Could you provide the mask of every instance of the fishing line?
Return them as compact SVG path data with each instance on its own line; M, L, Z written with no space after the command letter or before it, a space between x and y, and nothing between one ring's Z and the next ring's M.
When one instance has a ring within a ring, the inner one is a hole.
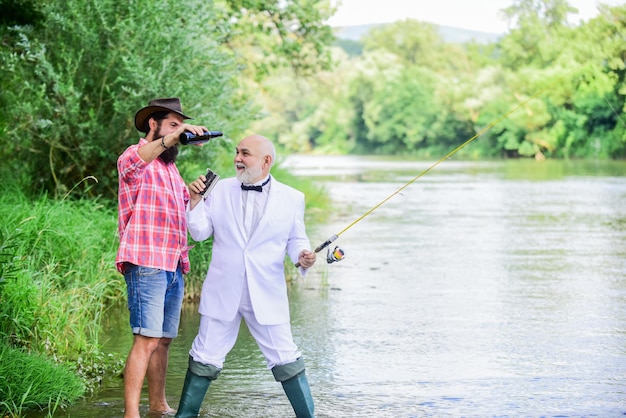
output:
M617 118L626 129L626 124L621 116L622 115L619 115L614 106L613 106L605 95L605 99L607 103Z
M581 65L554 80L536 93L518 104L509 111L493 121L473 136L441 158L406 183L352 222L339 232L333 235L315 249L317 254L337 239L337 238L380 207L396 195L433 169L442 162L449 158L459 151L464 148L522 107L542 94L559 81L580 69L584 65ZM327 262L331 263L335 261L339 261L345 258L345 252L337 247L332 252L328 248ZM299 267L299 263L296 263L296 267Z

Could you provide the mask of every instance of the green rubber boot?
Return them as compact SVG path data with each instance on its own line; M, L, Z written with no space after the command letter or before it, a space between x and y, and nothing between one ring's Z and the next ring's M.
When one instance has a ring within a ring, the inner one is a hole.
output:
M175 418L194 418L198 417L200 408L209 386L212 381L216 379L221 370L214 366L195 362L190 356L189 361L189 366L187 371L177 412Z
M294 362L284 365L274 367L272 371L276 380L281 382L284 390L293 408L297 418L314 418L314 404L307 378L305 372L304 361L300 358Z

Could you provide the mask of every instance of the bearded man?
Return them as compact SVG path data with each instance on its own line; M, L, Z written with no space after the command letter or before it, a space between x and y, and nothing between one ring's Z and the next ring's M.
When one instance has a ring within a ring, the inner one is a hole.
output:
M118 207L118 231L120 243L116 259L117 270L124 275L127 285L130 324L133 335L133 342L124 370L125 418L140 418L139 407L142 385L147 375L150 411L163 414L175 412L169 406L165 396L165 382L170 342L177 336L184 289L183 274L188 273L190 268L188 256L186 206L190 199L189 192L175 164L180 134L186 131L199 135L208 130L204 126L189 125L183 121L191 118L184 114L178 97L151 100L148 106L142 108L135 114L135 127L146 135L138 143L127 148L118 158L117 165L119 180Z
M317 255L309 250L310 246L305 230L304 217L305 200L302 193L279 182L269 174L275 158L275 150L271 141L261 135L252 135L245 138L237 145L234 161L237 177L218 181L206 200L202 201L201 194L205 187L203 174L188 186L191 198L188 220L189 231L194 240L199 241L213 237L212 258L202 289L199 311L201 315L199 331L192 344L187 373L177 414L179 418L196 417L210 383L218 377L228 353L234 347L242 318L257 342L276 381L280 381L297 417L314 417L314 406L301 353L293 340L290 326L289 305L284 269L285 256L298 263L302 276L314 263Z

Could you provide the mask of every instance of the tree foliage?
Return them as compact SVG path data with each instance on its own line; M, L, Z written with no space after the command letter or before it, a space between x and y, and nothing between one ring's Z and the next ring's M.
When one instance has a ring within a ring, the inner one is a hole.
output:
M482 138L458 154L475 157L514 156L566 158L571 157L602 158L624 158L626 154L626 120L624 116L626 60L626 6L612 7L602 6L598 17L574 27L567 18L576 10L565 0L515 0L512 5L501 11L510 23L510 31L493 44L483 45L472 43L461 45L444 42L434 25L409 19L376 28L362 39L363 49L361 55L354 55L355 48L350 47L350 55L336 53L336 69L320 73L300 89L308 94L287 97L285 108L315 109L315 127L307 115L290 120L291 127L297 126L298 132L287 144L293 150L329 150L327 144L334 142L334 151L368 153L412 153L427 156L444 154L479 133ZM271 132L273 127L266 122L280 114L280 104L275 101L267 119L257 124ZM280 134L287 139L289 126L282 125ZM318 105L332 101L339 106ZM517 109L514 113L504 118L511 109Z
M184 108L198 123L226 132L227 137L238 137L257 114L248 85L242 81L246 76L244 70L262 64L276 67L287 64L302 71L315 68L329 38L329 29L320 23L329 9L320 9L318 2L240 1L205 2L200 0L146 0L140 3L109 0L73 0L65 2L19 1L3 0L3 4L29 11L17 20L4 20L0 30L0 39L5 47L0 52L1 88L0 103L0 132L4 141L0 155L5 164L6 173L13 173L25 187L36 193L42 189L61 196L74 188L91 194L115 196L117 178L115 162L120 152L140 136L133 126L134 112L155 97L181 97ZM181 153L190 160L205 160L212 157L195 149L184 148ZM241 53L243 45L252 45L252 37L261 39L254 47L263 52L259 57ZM228 140L215 142L230 148Z
M510 21L510 31L493 44L454 44L445 42L434 25L408 19L375 29L347 54L337 48L328 49L333 40L330 28L323 23L334 12L329 1L261 0L202 0L126 2L107 0L74 0L62 3L37 0L0 0L3 9L20 11L0 18L0 121L2 174L13 178L36 195L42 188L58 196L72 190L95 195L114 196L116 188L115 160L121 151L139 137L132 124L134 112L155 96L178 96L197 122L225 132L227 137L207 147L181 147L181 159L195 167L223 160L224 149L232 147L230 141L251 128L275 139L284 150L306 152L419 153L427 156L460 144L542 89L546 91L483 135L467 152L474 156L518 155L539 157L583 157L622 158L626 156L625 85L626 6L602 6L600 16L574 27L566 19L575 9L565 0L517 0L501 12Z
M260 80L275 69L287 65L298 74L306 75L329 66L330 56L327 47L334 39L331 28L323 22L330 17L333 10L328 1L310 0L223 0L215 2L222 12L218 20L222 22L230 22L228 41L230 47L245 57L252 66L254 80Z

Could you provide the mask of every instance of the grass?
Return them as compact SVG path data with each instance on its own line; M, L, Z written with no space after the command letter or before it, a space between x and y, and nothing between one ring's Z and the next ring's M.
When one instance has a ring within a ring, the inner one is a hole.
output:
M0 288L0 333L10 344L28 348L60 360L75 360L81 355L97 352L99 324L99 319L106 307L107 301L119 300L125 293L125 284L114 268L114 258L117 245L115 211L93 201L50 200L43 196L35 201L30 201L17 191L1 193L0 202L0 217L3 221L0 231L0 246L3 250L2 269L11 273L3 277Z
M85 388L83 382L74 372L64 365L53 364L46 358L40 355L27 353L20 350L12 349L0 343L0 356L2 360L0 368L0 416L20 417L25 410L36 409L47 409L53 411L60 407L65 407L84 393Z
M108 307L126 300L126 283L115 267L115 258L118 246L116 202L103 202L97 199L50 199L45 195L29 199L20 189L4 182L0 187L0 417L21 417L28 409L47 409L49 416L85 393L93 390L106 374L121 372L125 360L118 354L104 354L100 346L101 319ZM309 181L302 181L277 167L271 172L280 180L304 192L307 197L307 222L314 222L328 205L328 199L323 191ZM186 299L197 299L210 261L211 241L196 244L190 253L192 271L186 278ZM295 269L289 262L285 269Z
M116 246L116 212L95 200L53 200L43 196L37 199L29 199L17 189L4 186L0 198L0 341L2 352L0 359L0 406L8 416L20 416L21 411L36 408L61 408L88 390L92 390L102 378L103 374L116 369L120 361L102 353L99 344L100 319L109 303L125 296L125 284L114 268Z

